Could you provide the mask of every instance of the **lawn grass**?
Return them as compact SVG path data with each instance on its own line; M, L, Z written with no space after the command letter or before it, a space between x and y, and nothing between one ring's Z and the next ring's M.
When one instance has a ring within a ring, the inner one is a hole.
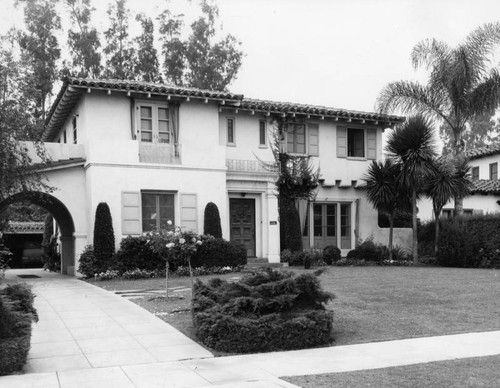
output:
M282 379L303 388L328 388L332 387L345 388L355 387L359 388L372 387L397 388L409 387L430 388L483 387L497 387L500 380L500 356L485 357L464 359L450 361L436 362L406 366L350 372L291 377L286 377Z
M500 330L500 270L466 269L430 267L373 267L330 267L320 278L323 288L337 296L328 306L334 313L333 335L336 345L343 345L450 334L496 330ZM146 298L133 300L138 304L157 315L191 338L195 339L189 307L191 295L189 291L182 293L183 299L163 301ZM161 289L165 287L165 279L128 280L119 280L95 282L90 282L108 290L141 289ZM169 282L169 287L190 287L190 278L172 278ZM213 277L232 278L240 274L229 274L199 277L203 282ZM302 269L291 269L297 273L307 272Z

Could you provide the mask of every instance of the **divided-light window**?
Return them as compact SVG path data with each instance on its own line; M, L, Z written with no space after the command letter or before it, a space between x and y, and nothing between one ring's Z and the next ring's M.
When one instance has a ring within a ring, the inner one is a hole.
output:
M158 143L170 143L171 138L169 120L169 112L168 108L155 105L140 104L138 107L139 117L140 140L143 142Z
M142 228L143 232L148 232L160 229L168 229L168 221L175 222L174 203L174 194L170 193L155 193L141 192L142 222Z
M306 152L305 124L289 124L287 132L287 152L290 153L305 154Z

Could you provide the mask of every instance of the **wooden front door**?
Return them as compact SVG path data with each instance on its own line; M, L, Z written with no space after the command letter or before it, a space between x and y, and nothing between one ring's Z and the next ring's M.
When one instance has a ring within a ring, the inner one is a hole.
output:
M239 242L245 246L247 250L247 257L256 257L255 240L255 199L230 199L230 240Z

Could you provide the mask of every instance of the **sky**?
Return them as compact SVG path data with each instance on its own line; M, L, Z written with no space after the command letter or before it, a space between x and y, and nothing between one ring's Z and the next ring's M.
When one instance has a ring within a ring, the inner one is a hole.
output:
M232 92L244 94L245 97L310 104L361 111L374 111L376 99L382 88L389 82L399 80L416 80L425 81L425 71L414 71L410 61L411 48L422 39L435 38L453 45L461 42L470 31L485 23L500 20L500 0L218 0L221 22L225 32L235 35L242 43L241 48L245 54L238 78L228 87ZM0 33L5 32L11 25L22 23L22 15L14 9L14 0L0 0L2 11L0 18ZM144 12L154 18L165 6L167 0L127 0L132 13ZM179 12L183 12L188 20L198 12L197 1L170 0L172 7ZM96 9L95 24L101 32L106 26L106 9L110 0L91 0Z

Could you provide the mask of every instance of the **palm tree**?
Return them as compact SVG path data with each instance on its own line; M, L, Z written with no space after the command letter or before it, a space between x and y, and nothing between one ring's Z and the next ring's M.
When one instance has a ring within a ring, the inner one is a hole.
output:
M396 164L400 165L400 172L398 178L398 186L411 192L412 217L413 239L413 258L414 264L418 262L417 216L417 199L422 194L426 181L435 174L435 168L434 161L436 157L436 153L433 138L433 129L428 118L421 115L417 115L411 117L388 135L386 150L390 159Z
M470 167L465 158L453 157L444 158L444 156L435 162L436 170L436 174L429 178L425 192L428 197L432 199L435 222L435 246L434 248L435 258L438 254L440 215L443 207L451 198L464 198L469 195L473 185L472 181L467 176L470 170Z
M393 236L394 220L396 212L399 208L400 196L400 192L398 188L399 165L395 164L390 158L383 161L372 161L364 178L367 184L367 199L374 207L378 211L388 216L390 225L389 238L389 260L393 259Z
M486 113L492 113L500 105L500 72L496 69L489 66L490 59L500 42L500 21L486 24L472 31L461 44L455 47L451 47L444 42L433 39L424 40L415 45L411 54L412 63L415 69L422 67L430 71L427 86L413 81L398 81L390 83L381 91L377 101L378 110L385 113L399 109L402 113L420 113L444 122L452 128L455 155L463 155L465 145L463 141L463 135L467 127L476 116ZM463 202L460 198L455 198L455 212L461 215Z

